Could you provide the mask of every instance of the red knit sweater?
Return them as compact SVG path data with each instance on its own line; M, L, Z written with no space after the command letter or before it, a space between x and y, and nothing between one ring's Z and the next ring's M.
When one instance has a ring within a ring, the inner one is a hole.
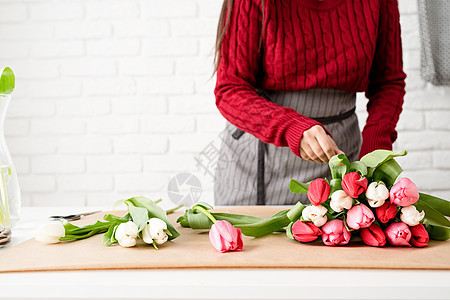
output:
M360 156L377 149L392 149L392 144L397 138L396 125L402 108L406 76L402 67L402 54L398 5L397 0L264 0L264 31L261 57L258 53L261 31L262 9L261 0L234 0L230 24L223 41L215 91L217 107L223 116L231 123L266 143L272 143L276 146L287 146L299 157L299 145L304 131L319 123L298 113L292 109L267 101L255 92L255 87L270 90L301 90L319 88L334 88L352 92L365 92L368 102L368 118L362 134L363 140Z

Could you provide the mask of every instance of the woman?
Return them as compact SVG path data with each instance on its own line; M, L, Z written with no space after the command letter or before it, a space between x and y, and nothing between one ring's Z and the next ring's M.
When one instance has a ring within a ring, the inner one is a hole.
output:
M327 162L333 155L344 152L351 162L376 149L390 149L397 136L395 129L402 107L405 90L398 6L397 0L225 0L219 22L216 46L216 62L217 80L215 90L216 104L220 112L228 121L224 130L219 162L216 169L214 193L216 205L293 204L300 200L307 203L307 196L290 193L288 186L291 178L304 182L320 177L329 177ZM356 92L364 92L368 100L368 117L361 136L356 115L354 111Z

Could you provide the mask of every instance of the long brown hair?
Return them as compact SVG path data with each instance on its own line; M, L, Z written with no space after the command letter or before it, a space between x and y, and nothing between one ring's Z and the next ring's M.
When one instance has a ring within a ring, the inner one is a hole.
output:
M218 23L216 39L215 47L214 64L214 71L213 75L216 73L221 59L221 51L223 40L229 26L230 21L231 17L234 0L224 0L221 11ZM262 16L261 25L261 33L259 47L259 52L262 45L263 38L264 22L265 15L264 14L264 0L261 0L261 12Z

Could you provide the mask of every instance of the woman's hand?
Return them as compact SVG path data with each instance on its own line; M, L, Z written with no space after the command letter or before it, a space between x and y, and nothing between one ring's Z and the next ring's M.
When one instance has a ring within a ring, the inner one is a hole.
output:
M304 132L300 144L300 154L301 158L311 161L318 162L328 163L331 157L337 154L344 153L344 152L340 150L334 141L326 132L320 125L315 125L310 128Z

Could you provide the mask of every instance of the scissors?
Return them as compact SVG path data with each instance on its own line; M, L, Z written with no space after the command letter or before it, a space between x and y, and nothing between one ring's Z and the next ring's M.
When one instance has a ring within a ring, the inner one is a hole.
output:
M63 216L54 215L56 216L50 216L49 219L51 221L56 221L64 219L65 220L69 221L73 221L81 219L81 217L87 216L92 214L100 212L101 211L95 211L91 212L78 214L74 214Z

